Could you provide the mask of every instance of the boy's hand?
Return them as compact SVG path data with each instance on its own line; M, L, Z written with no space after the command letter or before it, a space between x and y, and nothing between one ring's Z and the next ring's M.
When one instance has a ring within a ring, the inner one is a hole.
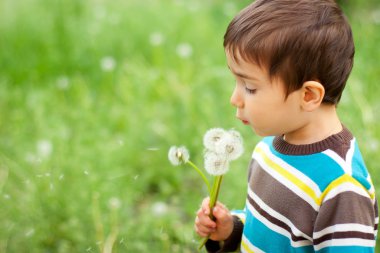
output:
M229 237L233 230L233 220L232 216L227 208L222 204L218 201L213 210L213 214L216 220L215 221L211 220L209 216L210 212L209 203L209 198L205 198L202 203L201 208L197 212L197 216L195 220L195 230L198 235L202 237L207 237L208 235L210 239L216 241L221 241L225 240Z

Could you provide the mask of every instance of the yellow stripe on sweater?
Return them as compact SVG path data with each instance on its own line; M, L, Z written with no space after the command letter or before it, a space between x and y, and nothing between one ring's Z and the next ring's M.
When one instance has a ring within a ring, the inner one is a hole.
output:
M335 188L344 183L351 183L363 189L368 194L371 199L374 199L375 197L375 193L370 193L364 186L351 176L347 174L345 174L340 177L334 180L324 191L321 196L321 200L323 200L328 193Z
M292 174L287 170L280 166L280 165L276 163L268 157L262 148L258 148L257 147L256 152L260 154L266 164L271 168L277 172L290 181L306 194L312 199L313 199L315 203L319 206L321 205L321 198L317 196L313 189L306 184L296 176Z
M255 252L251 249L250 248L244 240L242 240L241 245L245 251L250 253L254 253Z

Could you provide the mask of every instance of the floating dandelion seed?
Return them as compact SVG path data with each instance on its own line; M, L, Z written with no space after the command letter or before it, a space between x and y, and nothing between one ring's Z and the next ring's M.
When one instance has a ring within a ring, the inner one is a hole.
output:
M35 230L34 228L32 228L28 229L25 233L25 237L31 237L33 234L34 236Z

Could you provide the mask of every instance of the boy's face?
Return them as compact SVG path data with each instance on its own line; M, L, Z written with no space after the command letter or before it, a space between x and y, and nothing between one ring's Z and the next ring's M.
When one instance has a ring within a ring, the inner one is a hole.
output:
M236 80L236 84L231 97L231 104L237 108L236 117L246 125L250 125L257 134L261 136L281 135L291 133L297 130L303 123L300 103L302 99L302 95L299 90L293 92L285 99L285 90L282 81L277 78L270 79L267 71L255 64L245 61L237 54L237 58L233 58L227 50L226 53L228 65Z

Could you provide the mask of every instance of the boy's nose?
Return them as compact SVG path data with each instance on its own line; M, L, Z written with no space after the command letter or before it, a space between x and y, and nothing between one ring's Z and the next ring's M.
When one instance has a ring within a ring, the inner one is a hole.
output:
M233 107L242 108L244 105L243 100L242 100L240 95L239 94L238 87L235 87L235 88L231 96L230 101L231 105L235 106Z

